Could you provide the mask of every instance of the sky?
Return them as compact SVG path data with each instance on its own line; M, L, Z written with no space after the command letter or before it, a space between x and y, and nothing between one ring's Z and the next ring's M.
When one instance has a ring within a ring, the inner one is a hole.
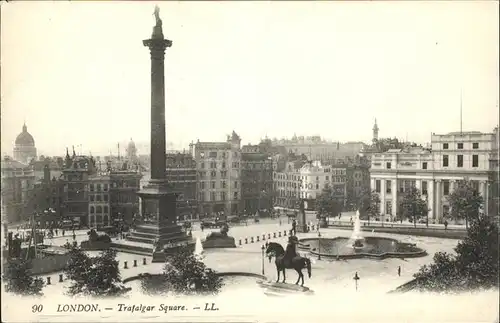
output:
M167 140L177 149L185 148L192 141L223 141L234 129L242 138L242 142L255 144L266 135L271 138L317 135L336 141L370 141L375 117L380 129L380 137L396 137L422 143L429 142L431 133L459 132L461 101L463 130L490 132L498 124L499 68L498 1L376 2L177 2L158 2L165 37L173 41L173 46L167 50L165 63ZM81 145L79 150L96 155L107 155L120 142L148 143L150 130L150 52L141 41L150 37L154 23L154 2L70 2L14 1L1 4L1 127L2 154L11 154L14 141L25 120L40 155L64 155L66 147Z

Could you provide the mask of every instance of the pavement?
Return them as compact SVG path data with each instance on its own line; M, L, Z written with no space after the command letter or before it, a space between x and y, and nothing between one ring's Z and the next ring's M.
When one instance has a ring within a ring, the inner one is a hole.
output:
M365 259L341 260L319 260L314 256L312 260L312 275L310 279L305 276L305 285L319 293L327 293L331 288L348 291L355 288L353 277L357 271L360 278L358 282L358 288L362 288L372 292L385 293L412 279L414 274L422 265L430 263L435 252L440 251L452 252L458 240L424 237L418 237L372 232L364 236L381 236L398 239L403 242L416 243L418 247L426 249L428 253L426 257L407 259L398 259L392 258L381 260ZM230 228L229 235L234 237L238 248L222 249L208 249L204 251L204 261L208 267L221 272L249 272L259 274L264 270L264 274L271 280L276 280L276 269L274 263L263 257L262 249L262 235L266 234L266 242L269 234L273 237L275 233L282 232L282 237L269 239L286 247L287 237L283 236L283 231L291 229L290 225L269 222L265 223L253 224L246 226L235 226ZM123 279L143 273L162 273L163 263L151 263L151 258L127 253L118 253L116 258L120 261L121 278ZM350 237L350 231L329 228L320 230L322 237ZM52 285L46 287L48 295L51 290L60 292L61 285L58 281L58 273L42 275L42 277L51 277ZM210 232L215 230L200 230L195 226L193 232L193 237L203 239ZM292 270L287 270L287 283L294 283L299 276ZM317 237L317 232L312 233L298 233L298 238ZM52 239L54 243L65 244L65 236ZM401 276L397 275L398 266L402 266ZM89 255L97 255L99 251L89 251ZM137 260L138 266L133 268L133 260ZM143 258L146 258L147 265L143 265ZM128 269L122 268L127 261ZM252 236L255 242L250 243ZM246 237L248 244L243 243ZM238 246L241 238L242 245ZM260 241L257 243L257 235Z

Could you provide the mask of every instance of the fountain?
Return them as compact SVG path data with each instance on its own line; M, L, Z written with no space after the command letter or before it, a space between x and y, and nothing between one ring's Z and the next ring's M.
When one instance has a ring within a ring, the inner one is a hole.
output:
M360 215L359 210L357 210L354 222L354 226L353 231L351 238L352 242L351 246L356 249L360 249L364 247L364 239L361 234L361 224L359 216Z
M204 252L202 243L200 238L198 237L196 240L194 254L200 260L204 258L203 253Z
M361 225L359 215L359 211L357 211L354 221L353 231L350 238L341 237L329 238L310 238L300 239L299 249L308 251L313 254L323 257L330 257L340 259L362 258L366 257L371 258L380 258L395 257L400 258L421 257L427 254L425 250L418 248L412 243L404 243L394 239L376 236L362 236ZM318 247L321 242L321 248Z

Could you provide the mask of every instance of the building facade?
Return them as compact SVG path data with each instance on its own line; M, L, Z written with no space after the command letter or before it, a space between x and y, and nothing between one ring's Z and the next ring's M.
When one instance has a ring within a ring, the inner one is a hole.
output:
M232 214L237 214L242 211L241 206L241 138L233 131L232 135L228 137L226 142L199 142L190 145L191 153L196 163L197 177L198 186L197 191L198 206L200 216L210 215L216 212L223 212L227 215Z
M35 199L34 194L35 177L32 168L8 157L5 157L1 163L1 211L3 219L9 223L15 223L27 220L31 215L34 210Z
M111 224L110 192L111 182L110 177L107 172L99 172L88 177L88 218L87 222L90 228L94 228L100 226L107 226Z
M457 181L464 180L471 180L485 200L484 210L488 214L491 200L490 192L492 191L491 174L492 161L498 154L497 138L495 133L465 132L456 132L442 135L432 134L431 141L431 149L425 149L418 147L403 149L391 149L384 153L374 154L372 158L372 166L370 170L371 180L371 188L381 195L380 211L382 215L388 215L393 218L400 214L399 205L403 195L409 187L415 187L420 190L427 202L429 210L428 218L441 223L443 218L449 214L449 205L446 197L453 191Z
M300 187L301 183L300 178L300 170L307 161L303 160L296 160L294 161L288 161L283 164L279 163L273 174L275 198L275 206L282 208L293 209L298 208L300 192Z
M370 165L360 162L356 162L358 163L349 164L346 170L347 174L346 193L346 205L345 203L346 210L353 211L357 209L358 202L359 202L365 192L370 191Z
M30 164L31 160L36 159L37 155L37 151L35 146L35 142L32 135L28 132L26 124L23 124L22 131L16 138L14 147L13 152L14 160L18 161L25 164Z
M177 207L178 215L181 220L191 220L197 218L198 214L197 187L197 174L196 163L191 154L187 153L167 153L166 172L166 177L168 182L171 186L173 191L177 193Z
M273 185L273 161L262 145L247 145L242 147L241 160L241 178L243 207L245 214L255 214L259 210L270 210L273 206L273 198L274 194Z

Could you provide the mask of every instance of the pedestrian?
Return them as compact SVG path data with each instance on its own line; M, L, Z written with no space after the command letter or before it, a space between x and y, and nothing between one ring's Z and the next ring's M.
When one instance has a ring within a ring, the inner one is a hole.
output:
M63 228L62 233L63 238L65 235L65 230Z
M401 266L398 266L398 276L401 276Z
M293 235L296 235L296 226L297 224L295 218L292 222L292 229Z
M444 223L445 230L447 230L448 223L446 219L445 218Z
M76 240L76 235L74 231L73 234L73 240Z
M55 231L56 237L58 234L58 229L56 227Z
M203 232L204 230L204 226L202 221L200 224L201 231Z

